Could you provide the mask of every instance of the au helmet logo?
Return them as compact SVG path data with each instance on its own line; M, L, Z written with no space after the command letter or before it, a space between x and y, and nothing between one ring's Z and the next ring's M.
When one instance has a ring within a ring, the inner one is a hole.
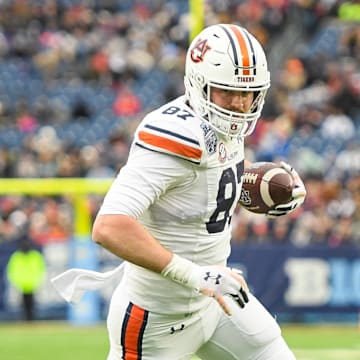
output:
M198 39L194 46L191 50L190 54L192 61L196 63L201 62L204 60L204 57L207 51L211 49L211 47L207 44L208 40L207 39L201 40L203 39Z

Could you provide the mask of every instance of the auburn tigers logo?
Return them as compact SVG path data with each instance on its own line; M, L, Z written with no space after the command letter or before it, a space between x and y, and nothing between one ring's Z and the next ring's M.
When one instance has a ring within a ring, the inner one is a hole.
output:
M251 204L251 200L249 191L242 189L241 188L241 192L240 199L239 200L242 205L246 206L250 206Z
M211 49L211 47L207 44L208 40L206 38L205 40L199 39L191 50L190 56L191 56L192 61L196 63L200 62L204 60L204 57L207 51Z

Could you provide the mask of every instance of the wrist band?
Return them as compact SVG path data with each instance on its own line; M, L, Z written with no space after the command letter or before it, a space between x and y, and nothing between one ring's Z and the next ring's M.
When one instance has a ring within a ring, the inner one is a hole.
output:
M199 290L199 282L194 274L196 270L197 265L190 261L175 254L174 253L171 260L165 267L162 271L161 275L170 279L183 285L194 289Z

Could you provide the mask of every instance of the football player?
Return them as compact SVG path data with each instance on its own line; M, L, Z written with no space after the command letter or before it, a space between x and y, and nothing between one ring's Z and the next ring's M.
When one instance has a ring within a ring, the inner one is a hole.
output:
M186 56L185 83L185 94L148 114L137 128L126 165L122 168L105 197L93 226L93 240L125 261L124 274L112 297L107 322L110 341L108 360L128 359L179 360L191 359L195 354L205 360L264 359L288 360L296 359L282 337L278 324L261 303L251 294L240 272L227 267L227 259L230 253L231 217L239 199L244 168L244 138L252 133L263 108L265 96L270 84L270 77L264 52L259 42L245 28L230 24L217 24L204 29L191 43ZM297 182L297 192L292 201L269 215L274 216L284 215L301 205L306 193L300 178L288 165L284 164Z

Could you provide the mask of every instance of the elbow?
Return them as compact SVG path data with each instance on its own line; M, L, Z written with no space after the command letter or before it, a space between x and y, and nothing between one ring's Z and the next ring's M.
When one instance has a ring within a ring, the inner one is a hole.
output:
M99 245L113 253L121 257L126 249L130 237L134 238L134 221L129 217L125 215L98 215L95 220L93 225L92 234L92 238L95 243Z
M106 245L109 240L109 231L103 216L97 216L97 217L93 225L92 234L92 238L95 243L101 246L106 247Z

